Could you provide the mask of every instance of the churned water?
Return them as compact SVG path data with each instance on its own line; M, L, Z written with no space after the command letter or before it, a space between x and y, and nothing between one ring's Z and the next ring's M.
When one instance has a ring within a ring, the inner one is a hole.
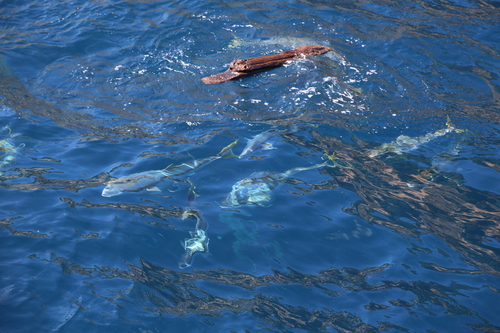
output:
M500 1L323 1L319 0L259 1L114 1L6 1L0 1L0 227L0 332L500 332L500 148ZM277 53L310 44L334 48L332 52L293 61L281 67L235 81L205 86L201 78L225 71L232 60ZM272 134L250 154L238 159L248 141L262 133Z

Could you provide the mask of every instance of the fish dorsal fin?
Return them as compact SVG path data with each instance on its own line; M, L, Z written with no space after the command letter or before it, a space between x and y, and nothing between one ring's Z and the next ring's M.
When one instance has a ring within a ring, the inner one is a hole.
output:
M12 134L12 130L9 125L5 125L1 130L0 128L0 132L6 130L8 131L7 136L11 135Z

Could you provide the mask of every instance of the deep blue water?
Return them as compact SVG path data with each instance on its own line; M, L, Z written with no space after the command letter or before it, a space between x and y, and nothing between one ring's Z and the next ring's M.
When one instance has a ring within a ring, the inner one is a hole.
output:
M5 1L0 1L0 141L1 145L0 208L0 332L500 332L500 133L500 2L496 1L266 1ZM232 152L240 154L249 138L273 128L283 132L270 140L275 149L255 151L250 157L217 159L191 172L158 183L159 191L128 192L111 198L100 195L106 183L112 179L216 155L224 147L240 138ZM329 46L335 51L293 62L281 67L239 80L205 86L200 78L225 71L232 60L282 52L306 44ZM336 152L340 167L325 166L296 173L280 181L266 204L223 208L219 205L235 183L257 171L279 172L324 162L325 155ZM403 135L415 138L447 128L447 116L458 130L435 138L407 152L371 156L372 150ZM195 253L190 267L182 268L183 243L196 229L196 217L181 218L189 208L207 223L208 253ZM433 178L414 177L422 170L436 172ZM413 178L425 182L411 188Z

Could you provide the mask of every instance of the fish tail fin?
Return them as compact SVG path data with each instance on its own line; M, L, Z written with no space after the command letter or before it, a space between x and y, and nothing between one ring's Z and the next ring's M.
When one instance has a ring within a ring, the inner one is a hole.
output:
M1 127L0 132L6 130L7 130L8 134L7 132L7 136L11 135L12 131L12 130L8 124L6 125L2 128Z
M337 161L338 161L338 158L336 152L333 152L333 153L329 155L327 154L324 155L326 156L322 158L327 161L324 163L328 163L330 160L333 164L333 167L335 167L339 165Z
M451 132L456 131L455 125L453 124L449 115L447 115L447 120L446 124L447 128L446 129L447 132Z
M225 159L236 157L234 158L239 158L239 155L234 154L231 148L230 150L229 150L224 154L220 156Z
M449 132L464 133L469 131L465 129L456 128L454 123L451 120L450 116L448 114L447 116L447 120L446 124L447 128L446 127L446 132Z
M235 141L222 149L216 156L224 158L238 157L232 152L232 148L239 142L239 139Z
M334 165L330 167L339 167L347 169L354 169L351 167L349 167L341 165L338 162L338 158L336 152L332 152L334 153L330 154L331 155L325 154L325 156L323 159L327 160L323 163L326 165L330 160L333 164Z

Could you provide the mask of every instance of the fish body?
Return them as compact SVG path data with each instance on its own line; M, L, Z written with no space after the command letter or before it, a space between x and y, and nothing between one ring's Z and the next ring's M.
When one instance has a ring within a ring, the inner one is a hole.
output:
M106 183L106 187L102 190L102 196L109 197L119 195L125 192L137 192L146 189L155 191L159 191L155 186L167 177L178 176L198 168L210 162L233 154L231 148L238 142L236 141L224 148L216 155L209 157L195 160L178 165L171 165L161 170L155 170L138 173L127 176L114 179Z
M271 196L271 191L279 185L280 181L288 177L292 174L297 172L321 167L326 165L327 161L326 162L308 167L301 167L293 168L282 173L272 172L259 172L253 173L247 178L242 179L232 186L232 190L223 200L220 205L224 208L234 207L244 205L262 205L262 203L270 200Z
M7 140L0 140L0 152L4 152L4 154L0 156L0 176L4 174L4 170L6 170L9 166L15 159L19 149L20 148L24 147L25 145L26 144L22 143L16 147L16 146Z
M375 157L389 152L393 152L397 154L402 154L417 148L423 144L428 142L436 138L452 132L461 132L464 130L456 129L448 118L447 128L438 130L434 132L428 133L424 135L416 137L411 137L404 135L399 136L396 140L389 143L385 143L378 147L372 150L369 155L371 157Z
M103 197L110 197L114 196L119 195L125 192L137 192L146 189L153 189L155 185L162 181L166 176L162 170L154 170L134 174L127 176L118 178L110 181L106 183L106 187L103 189L102 194Z
M272 145L267 142L267 141L276 136L281 135L292 134L302 130L299 126L295 125L288 129L281 131L277 129L273 128L263 132L253 137L252 139L248 140L247 144L243 150L239 157L240 158L247 156L260 149L268 150L275 149Z
M280 133L277 129L270 129L257 135L250 139L240 155L239 154L239 158L241 158L251 154L255 151L259 149L275 149L270 145L266 141L276 136Z
M195 199L198 195L195 192L195 185L188 179L191 186L188 192L188 208L186 208L182 214L182 219L194 218L197 222L194 231L190 231L191 238L184 239L186 240L180 244L184 247L185 251L181 257L183 261L179 263L179 268L185 268L191 265L195 253L199 252L204 253L208 251L208 245L209 239L207 235L208 221L203 216L202 212L191 208L191 206Z
M207 248L208 238L204 230L198 229L197 228L194 232L190 232L192 238L186 239L183 246L186 251L191 255L197 252L206 252Z
M221 203L221 207L234 207L242 205L248 205L259 204L270 200L270 194L273 189L276 188L279 183L278 179L282 175L279 173L257 172L259 173L252 173L249 178L242 179L232 186L232 190Z
M183 263L179 264L180 268L185 268L191 265L193 258L194 254L198 252L203 253L207 252L208 248L209 238L208 238L205 230L201 229L197 229L194 231L190 231L191 238L186 238L183 244L182 244L185 250L184 254L182 256Z

